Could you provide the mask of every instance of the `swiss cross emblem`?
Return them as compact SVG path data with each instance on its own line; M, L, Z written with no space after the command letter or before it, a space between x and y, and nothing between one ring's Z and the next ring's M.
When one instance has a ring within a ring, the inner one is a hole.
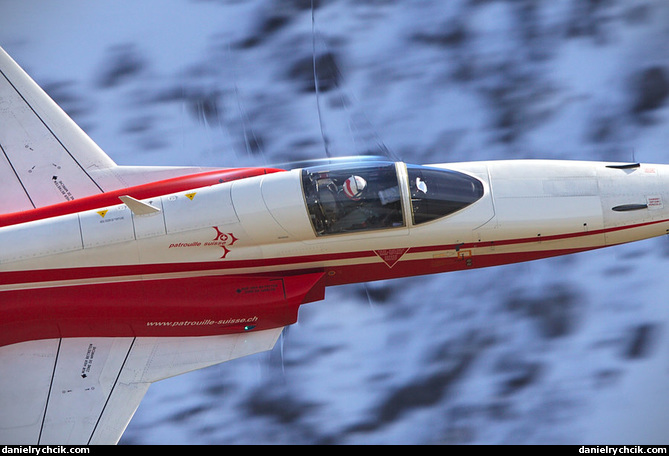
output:
M237 242L237 238L232 234L234 233L227 233L221 232L217 226L213 227L216 231L216 236L213 241L218 241L222 243L221 245L233 245L236 240Z
M238 239L231 233L225 233L219 230L220 229L216 226L211 227L216 230L216 235L214 239L209 243L219 245L225 251L221 259L224 259L230 251L227 246L232 246Z
M398 248L394 249L390 249L374 250L374 253L382 259L389 268L392 268L399 260L408 250L408 248Z

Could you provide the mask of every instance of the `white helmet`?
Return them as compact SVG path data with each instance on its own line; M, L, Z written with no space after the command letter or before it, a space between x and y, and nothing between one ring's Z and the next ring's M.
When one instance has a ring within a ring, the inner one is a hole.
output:
M361 196L367 185L365 179L359 176L354 175L345 180L343 187L346 196L354 200L360 200Z

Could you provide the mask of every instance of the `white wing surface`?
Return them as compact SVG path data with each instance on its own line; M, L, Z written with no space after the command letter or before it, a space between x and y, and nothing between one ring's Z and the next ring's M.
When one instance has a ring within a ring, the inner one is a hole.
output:
M220 336L185 338L83 338L38 340L0 347L0 444L113 444L117 443L151 383L166 378L273 348L282 328L257 332Z
M118 166L25 72L0 46L0 182L3 196L0 200L0 213L18 212L156 180L187 174L203 170L203 168L185 167L144 167Z
M13 212L52 204L105 191L91 176L92 171L117 166L12 59L5 51L0 48L0 179L5 197L0 202L0 213Z

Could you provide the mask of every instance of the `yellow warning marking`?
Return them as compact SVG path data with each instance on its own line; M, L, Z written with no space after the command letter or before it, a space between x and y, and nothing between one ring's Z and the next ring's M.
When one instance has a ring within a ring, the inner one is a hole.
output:
M192 192L190 193L186 193L185 196L189 198L190 200L194 200L193 199L196 194L196 192Z
M106 214L109 211L107 210L99 210L101 211L97 211L97 212L100 216L104 218Z

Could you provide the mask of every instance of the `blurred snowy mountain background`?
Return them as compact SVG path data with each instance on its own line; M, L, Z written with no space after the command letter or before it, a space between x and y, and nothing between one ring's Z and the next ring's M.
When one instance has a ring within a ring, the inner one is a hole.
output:
M190 0L96 1L0 0L0 43L118 164L223 166L260 165L327 156L325 151L337 156L386 153L410 163L521 158L669 162L669 1L657 0L316 0L312 23L311 0ZM298 323L287 330L274 350L157 383L151 387L120 443L125 444L239 444L610 443L669 443L669 242L662 238L599 251L518 265L328 289L325 301L302 306ZM314 92L314 49L320 96Z

